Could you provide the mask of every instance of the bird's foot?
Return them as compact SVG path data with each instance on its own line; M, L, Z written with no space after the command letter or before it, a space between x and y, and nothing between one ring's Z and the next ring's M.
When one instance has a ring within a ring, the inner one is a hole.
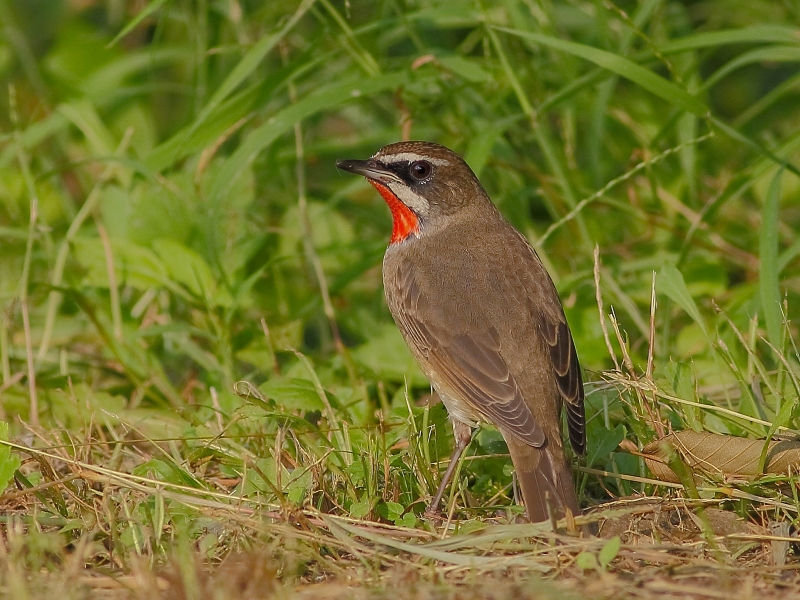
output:
M445 516L439 508L432 505L428 506L423 514L423 517L428 520L441 522L446 520Z

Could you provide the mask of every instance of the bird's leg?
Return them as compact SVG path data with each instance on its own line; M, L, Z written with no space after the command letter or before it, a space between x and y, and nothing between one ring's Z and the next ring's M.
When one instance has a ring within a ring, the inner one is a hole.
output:
M440 512L439 508L444 492L454 473L461 457L471 441L472 435L472 428L462 422L453 421L453 426L456 443L456 447L452 455L448 466L445 472L435 495L432 501L425 511L425 516L439 516Z

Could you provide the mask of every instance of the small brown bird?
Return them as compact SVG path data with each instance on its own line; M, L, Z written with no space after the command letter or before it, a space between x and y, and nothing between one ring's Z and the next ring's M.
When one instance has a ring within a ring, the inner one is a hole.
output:
M566 402L569 437L574 451L581 456L586 447L584 397L580 367L563 309L552 280L531 245L501 215L466 162L448 148L428 142L412 141L387 145L367 160L339 160L336 167L366 177L388 204L394 219L391 240L383 261L383 279L388 306L409 348L446 406L455 432L456 449L428 512L437 512L445 487L478 422L486 420L498 428L507 443L530 521L536 522L579 511L569 462L566 458L560 432L561 403Z

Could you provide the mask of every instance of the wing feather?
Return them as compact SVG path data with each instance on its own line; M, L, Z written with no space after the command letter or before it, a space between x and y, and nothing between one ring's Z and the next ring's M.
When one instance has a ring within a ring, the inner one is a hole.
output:
M584 455L586 448L584 393L581 371L575 347L568 327L562 313L555 317L543 314L539 320L539 329L548 346L550 358L561 395L565 402L567 414L567 423L570 442L577 455Z
M541 447L546 440L543 430L536 422L515 380L500 353L499 337L495 329L489 328L473 334L449 331L444 321L429 318L433 313L429 308L425 297L421 295L410 269L398 269L396 290L400 293L400 310L395 312L397 323L407 340L428 363L439 379L477 414L534 447ZM423 321L420 314L424 314L429 317Z

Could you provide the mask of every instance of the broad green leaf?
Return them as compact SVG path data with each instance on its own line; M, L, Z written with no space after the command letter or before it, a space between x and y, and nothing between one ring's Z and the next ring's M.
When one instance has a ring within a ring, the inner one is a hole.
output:
M780 200L781 194L781 180L784 168L780 168L772 179L762 210L761 225L759 239L759 287L761 304L765 320L768 340L776 348L781 349L781 330L783 322L783 316L781 310L781 297L779 285L778 250L779 237L778 233Z
M393 522L402 516L404 509L403 505L399 503L391 501L387 501L377 504L377 513L382 517Z
M164 339L169 341L177 351L181 352L191 359L204 370L210 373L224 374L224 369L214 354L203 348L198 344L188 335L179 335L164 333Z
M599 567L598 562L596 556L592 553L587 551L583 551L576 556L575 563L579 569L586 571L587 570L597 570Z
M306 213L311 225L312 242L320 257L321 262L326 274L336 273L354 263L358 256L351 245L356 238L352 223L339 212L328 205L313 201L308 201ZM282 255L300 255L303 251L305 234L298 206L293 204L285 213L282 228L282 233L279 244L279 250Z
M158 457L152 459L137 466L132 469L133 474L179 485L200 489L205 489L206 485L191 473L177 464L169 457Z
M130 285L140 290L145 290L170 285L167 269L156 254L148 249L123 239L112 243L115 273L119 285ZM109 282L105 250L99 238L83 237L76 237L73 243L73 252L77 261L87 269L84 279L85 284L96 287L109 288Z
M73 103L63 104L58 107L59 112L80 129L91 146L93 154L100 157L107 157L112 155L116 147L114 138L101 119L94 105L87 101L78 101Z
M259 390L267 397L275 401L277 405L287 410L295 410L308 411L323 410L324 406L314 385L311 381L305 379L285 378L274 377L260 386Z
M380 332L370 337L369 341L353 351L352 356L355 361L373 371L379 378L399 383L408 382L411 386L425 385L427 380L415 361L396 326L392 324L383 326Z
M301 505L309 487L313 482L313 475L311 470L307 468L295 468L289 475L289 483L285 485L284 492L289 501L296 505Z
M701 329L706 338L711 342L711 339L705 323L694 300L689 292L681 273L672 263L665 263L661 270L657 282L657 288L659 292L666 295L683 309L695 322Z
M395 525L401 527L414 528L417 524L417 517L413 512L409 511L393 521ZM463 528L458 531L462 532Z
M694 402L698 402L693 374L691 365L686 363L678 363L670 362L666 368L666 373L670 380L671 386L676 396L682 399ZM692 430L697 431L703 431L703 414L700 408L695 406L687 405L682 408L681 413Z
M3 444L2 441L8 441L8 423L0 421L0 493L2 493L13 479L14 473L20 466L21 461L18 455L12 451L10 447Z
M606 569L608 566L616 557L621 547L621 540L619 536L615 536L608 540L598 554L597 559L603 569Z
M437 59L439 63L454 74L471 83L484 83L490 80L490 74L481 67L481 62L476 60L471 60L459 55L455 54L456 55L444 56Z
M675 106L698 115L703 115L709 110L701 100L690 94L686 90L628 59L613 53L586 45L559 39L551 36L532 32L521 31L497 26L496 30L503 32L577 56L615 73L629 80Z
M606 457L617 448L626 435L625 425L619 424L612 430L602 429L601 438L590 441L590 448L587 454L587 465L594 465L598 460Z
M153 247L168 270L171 278L184 286L195 295L201 298L210 298L215 291L216 283L209 266L199 254L180 243L169 239L161 239L153 241Z
M350 515L352 518L359 519L365 518L371 511L374 503L374 498L368 498L366 497L361 500L352 503L350 507Z

